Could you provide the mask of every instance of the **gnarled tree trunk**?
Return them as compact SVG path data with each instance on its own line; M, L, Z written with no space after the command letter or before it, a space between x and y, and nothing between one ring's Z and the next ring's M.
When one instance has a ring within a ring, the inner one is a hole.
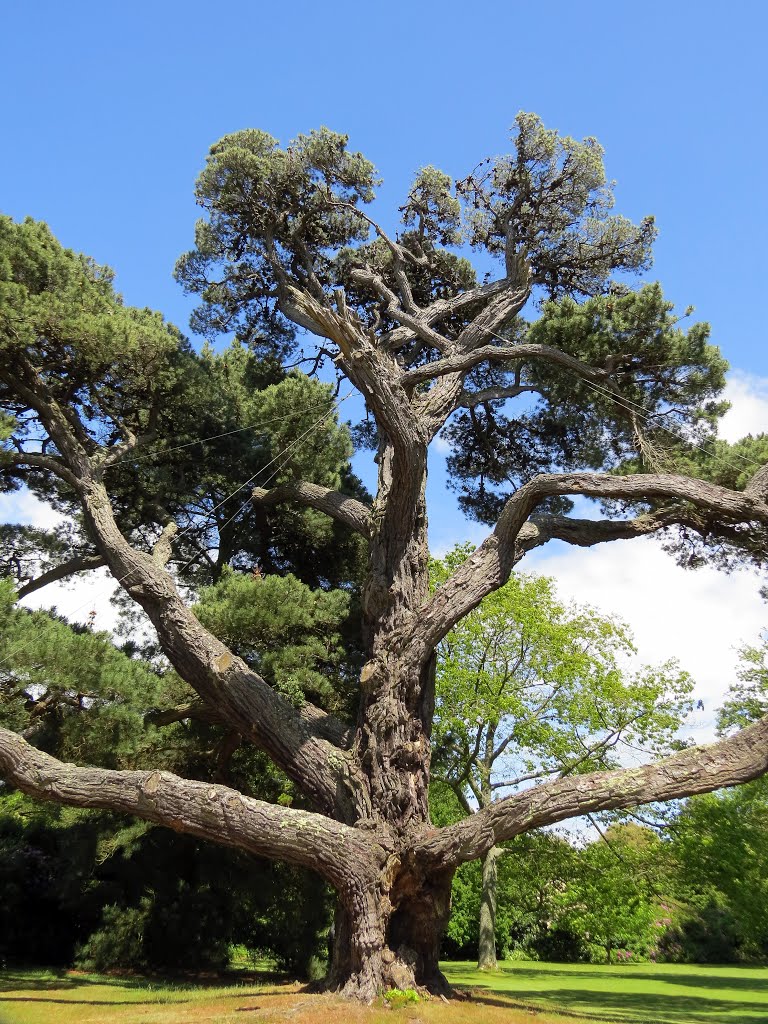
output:
M449 987L439 968L440 944L449 914L452 870L439 872L429 878L403 871L397 862L380 878L374 899L359 899L350 904L340 902L335 915L332 954L327 984L333 990L367 1001L392 988L426 990L433 993L448 993Z

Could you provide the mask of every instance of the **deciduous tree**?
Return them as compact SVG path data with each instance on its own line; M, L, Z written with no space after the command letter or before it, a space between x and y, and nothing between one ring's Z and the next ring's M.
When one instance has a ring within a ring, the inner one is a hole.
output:
M628 657L633 649L626 626L589 608L565 607L557 598L552 580L519 574L487 597L454 628L438 647L433 775L450 786L466 813L491 808L494 802L534 781L619 767L623 754L644 750L648 756L663 753L691 709L692 680L673 663L629 671ZM478 968L496 969L496 929L498 858L506 851L492 846L482 860ZM460 547L432 566L433 581L439 586L472 552Z

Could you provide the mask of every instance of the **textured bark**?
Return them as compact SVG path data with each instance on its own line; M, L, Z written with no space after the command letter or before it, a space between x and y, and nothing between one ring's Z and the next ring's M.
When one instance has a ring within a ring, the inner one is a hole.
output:
M365 537L370 536L370 509L360 501L326 487L298 480L295 484L280 486L267 491L263 488L254 488L252 495L255 504L272 505L287 501L291 501L314 508L337 520Z
M379 482L370 547L370 568L363 595L363 637L367 658L361 677L361 695L356 744L361 766L369 779L372 813L398 830L427 822L431 723L434 699L434 670L431 662L413 664L401 647L398 637L413 627L414 619L428 594L428 550L425 494L426 482L426 444L404 456L385 440L379 450Z
M440 944L449 914L452 870L428 878L399 871L399 861L390 864L382 877L374 900L363 896L339 905L334 919L334 937L328 985L333 990L368 1002L381 992L393 988L429 991L435 995L451 991L439 967Z

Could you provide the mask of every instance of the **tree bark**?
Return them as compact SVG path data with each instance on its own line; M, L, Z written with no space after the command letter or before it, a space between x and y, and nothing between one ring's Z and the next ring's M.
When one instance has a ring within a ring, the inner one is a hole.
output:
M495 936L497 901L498 867L497 861L502 852L499 848L494 846L487 851L482 861L482 883L479 926L478 970L497 970L496 940Z
M398 638L412 628L419 609L428 597L428 551L425 491L427 475L426 444L415 445L407 452L401 452L385 438L379 449L379 488L373 512L369 570L363 593L363 640L368 658L361 674L361 693L356 744L360 763L368 778L373 816L399 831L429 821L428 798L431 726L434 703L434 659L420 663L412 661Z
M439 967L440 945L449 915L452 871L441 872L427 878L420 872L411 873L398 870L399 862L390 863L389 870L382 875L375 899L360 893L356 898L339 903L335 914L333 947L327 984L331 990L368 1002L381 993L393 988L427 991L433 994L446 994L451 990Z

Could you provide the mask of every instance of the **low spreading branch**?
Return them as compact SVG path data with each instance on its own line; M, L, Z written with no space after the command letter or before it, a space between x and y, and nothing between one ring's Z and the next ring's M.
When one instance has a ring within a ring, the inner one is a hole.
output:
M382 855L373 842L360 832L322 815L258 801L224 786L184 779L166 771L118 771L65 764L33 747L15 733L0 728L0 770L6 781L36 798L84 808L102 808L129 814L174 830L247 851L252 854L312 868L341 891L349 885L353 859L355 876L369 872L372 879Z
M692 748L641 767L570 776L535 786L501 800L454 825L446 827L416 846L415 855L424 857L434 868L453 867L481 856L494 845L524 832L590 813L633 807L658 801L666 801L748 782L768 771L768 721L768 716L729 738L708 746Z

